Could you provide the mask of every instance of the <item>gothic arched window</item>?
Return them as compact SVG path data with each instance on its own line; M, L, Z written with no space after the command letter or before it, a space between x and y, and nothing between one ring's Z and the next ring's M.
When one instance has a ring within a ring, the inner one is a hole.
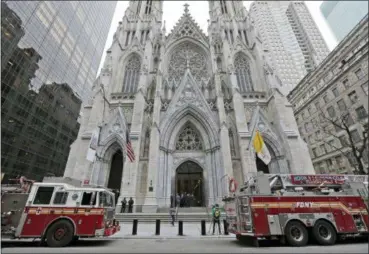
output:
M141 63L139 58L137 55L133 55L128 61L125 68L122 93L135 93L137 90L139 81L140 69Z
M187 126L182 130L176 143L176 150L185 151L196 151L203 150L203 145L199 135L191 126Z
M254 91L254 90L251 77L250 66L249 62L244 55L240 54L238 54L235 60L235 64L236 74L238 85L240 89L241 93Z
M169 60L168 71L168 81L170 82L175 81L176 85L181 80L186 70L187 64L189 68L192 75L199 84L202 79L209 79L208 64L206 54L201 48L191 43L185 42L176 47L176 48Z

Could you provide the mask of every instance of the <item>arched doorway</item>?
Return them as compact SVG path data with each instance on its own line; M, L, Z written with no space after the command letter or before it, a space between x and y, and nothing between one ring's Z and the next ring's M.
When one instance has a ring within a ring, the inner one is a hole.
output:
M123 155L121 150L120 149L116 151L112 157L109 176L107 187L108 188L115 190L119 190L120 192L122 176L123 172Z
M190 161L186 161L179 166L176 171L175 185L175 194L190 194L190 198L188 198L184 205L188 207L201 207L204 205L203 194L203 171L201 167L197 163Z

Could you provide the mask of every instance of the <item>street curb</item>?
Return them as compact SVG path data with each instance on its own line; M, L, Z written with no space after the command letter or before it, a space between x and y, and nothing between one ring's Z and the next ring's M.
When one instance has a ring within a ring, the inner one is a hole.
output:
M157 235L149 236L136 236L127 235L123 236L112 236L108 238L111 239L220 239L218 238L227 239L235 239L235 237L231 235L230 236L208 235L210 236L185 236L187 235L179 236L155 236Z

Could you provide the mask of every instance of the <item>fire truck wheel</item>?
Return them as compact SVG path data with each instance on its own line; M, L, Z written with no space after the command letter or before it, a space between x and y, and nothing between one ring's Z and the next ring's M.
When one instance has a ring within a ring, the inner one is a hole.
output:
M336 231L335 230L333 226L329 223L323 220L320 220L316 222L313 228L313 235L317 242L322 245L331 245L335 244L337 237Z
M69 221L65 220L60 220L51 225L47 231L46 236L47 245L50 247L63 247L68 245L73 241L74 235L74 230L73 226Z
M296 221L292 221L287 224L287 225L285 229L285 234L287 242L292 246L300 247L301 246L305 246L308 242L308 232L306 228L301 222Z

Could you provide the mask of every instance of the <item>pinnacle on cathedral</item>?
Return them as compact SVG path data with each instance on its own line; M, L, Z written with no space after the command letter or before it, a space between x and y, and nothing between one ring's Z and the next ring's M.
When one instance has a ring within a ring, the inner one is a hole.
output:
M66 176L120 190L118 205L123 197L134 197L136 208L146 212L154 212L159 207L169 207L170 196L179 193L190 193L194 195L196 206L207 206L220 201L225 192L223 176L235 177L239 183L258 171L274 173L312 173L313 168L306 145L300 136L293 113L284 95L280 91L281 86L274 74L265 70L266 62L262 45L249 23L249 18L239 18L243 8L238 1L209 1L210 16L209 35L205 35L191 16L188 3L184 5L184 13L168 36L160 36L163 32L162 23L163 1L130 1L128 10L117 30L116 36L106 56L104 68L97 81L104 86L104 95L97 89L93 100L83 108L83 118L78 138L72 145L65 172ZM245 149L252 141L255 130L262 136L266 147L270 153L271 159L268 165L257 159L253 148ZM85 159L92 133L98 133L98 143L95 152L99 159L92 162ZM132 162L127 159L126 142L126 130L129 135L136 159ZM201 186L194 188L201 178Z

